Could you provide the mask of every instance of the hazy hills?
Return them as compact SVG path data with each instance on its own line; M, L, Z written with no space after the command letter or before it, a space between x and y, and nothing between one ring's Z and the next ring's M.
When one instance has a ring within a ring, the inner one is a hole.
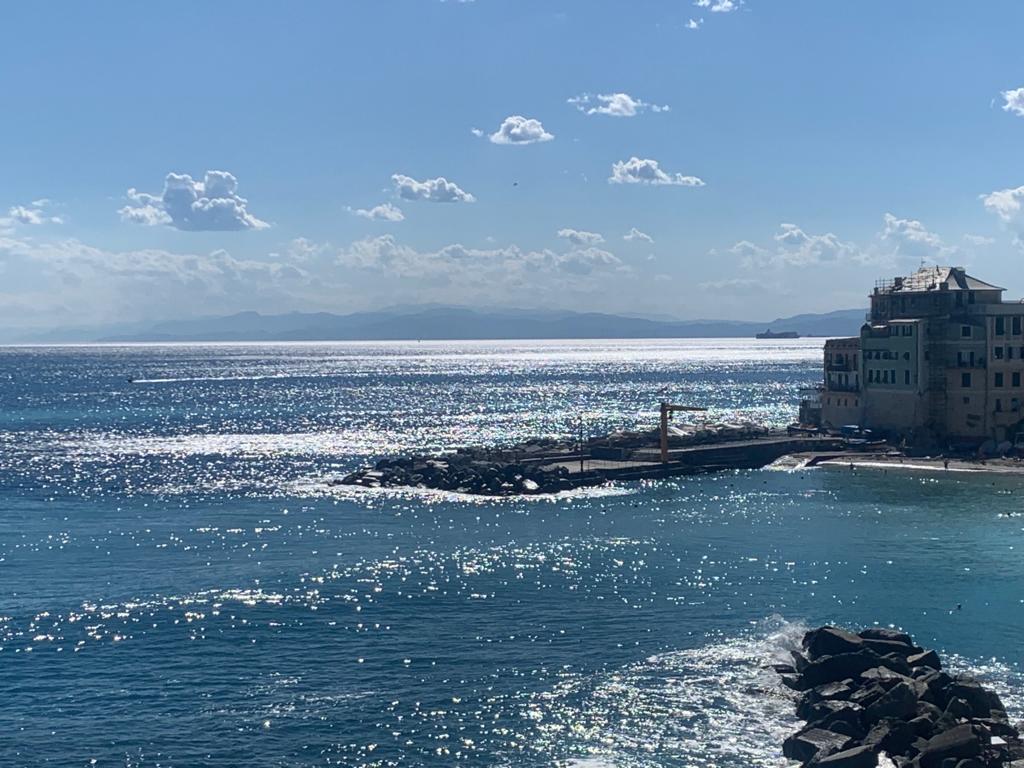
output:
M763 322L704 320L687 321L596 313L579 313L566 311L492 310L451 307L412 307L340 315L328 313L296 313L265 315L255 312L159 323L148 329L100 336L96 340L108 342L137 342L394 340L613 338L655 338L750 337L769 328L773 331L794 331L803 336L832 336L855 335L864 320L865 310L844 310L823 314L805 314Z

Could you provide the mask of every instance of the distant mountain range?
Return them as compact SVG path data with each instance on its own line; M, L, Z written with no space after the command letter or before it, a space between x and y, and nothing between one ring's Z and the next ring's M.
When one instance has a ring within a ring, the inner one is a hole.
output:
M805 314L763 322L704 320L681 321L670 319L596 313L579 313L566 311L494 310L431 306L399 308L342 315L327 313L292 313L276 315L264 315L254 312L160 323L147 329L102 336L93 339L105 342L305 341L362 340L440 340L626 338L696 338L719 337L746 338L769 329L775 332L792 331L804 336L829 337L855 335L864 321L865 309L844 310L821 314Z

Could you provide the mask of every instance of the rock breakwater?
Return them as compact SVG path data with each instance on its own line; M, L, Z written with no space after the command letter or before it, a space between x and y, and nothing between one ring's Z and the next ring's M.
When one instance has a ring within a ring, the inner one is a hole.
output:
M568 468L562 465L546 463L544 458L549 452L562 460L573 457L567 447L554 444L534 444L530 450L490 451L483 449L462 449L456 453L433 456L428 455L381 459L371 468L358 470L335 482L335 484L379 488L409 487L494 496L553 493L589 484L597 484L605 480L599 473L577 473L570 481Z
M793 663L775 665L785 684L799 693L796 714L808 724L784 741L784 756L805 766L828 768L988 768L999 766L1024 768L1024 749L1017 726L1011 725L999 695L972 679L943 671L938 653L916 646L909 634L875 627L855 633L827 625L805 634L800 651L793 651Z

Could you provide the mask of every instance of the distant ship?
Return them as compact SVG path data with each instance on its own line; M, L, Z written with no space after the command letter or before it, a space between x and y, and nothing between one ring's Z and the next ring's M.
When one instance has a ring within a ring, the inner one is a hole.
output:
M788 331L774 332L769 329L763 332L756 334L756 339L795 339L800 338L799 334L794 331Z

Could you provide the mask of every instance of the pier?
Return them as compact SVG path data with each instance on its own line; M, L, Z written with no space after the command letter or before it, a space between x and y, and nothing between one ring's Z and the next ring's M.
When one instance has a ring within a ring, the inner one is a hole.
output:
M609 438L592 438L581 451L579 445L531 443L504 449L464 448L455 453L382 459L374 467L356 471L336 483L375 488L384 487L428 488L464 493L494 496L550 493L603 484L612 481L633 481L728 470L762 468L789 454L824 453L833 455L850 449L846 439L824 436L792 436L781 431L747 439L716 441L698 445L663 448L656 443L635 448L614 446Z

